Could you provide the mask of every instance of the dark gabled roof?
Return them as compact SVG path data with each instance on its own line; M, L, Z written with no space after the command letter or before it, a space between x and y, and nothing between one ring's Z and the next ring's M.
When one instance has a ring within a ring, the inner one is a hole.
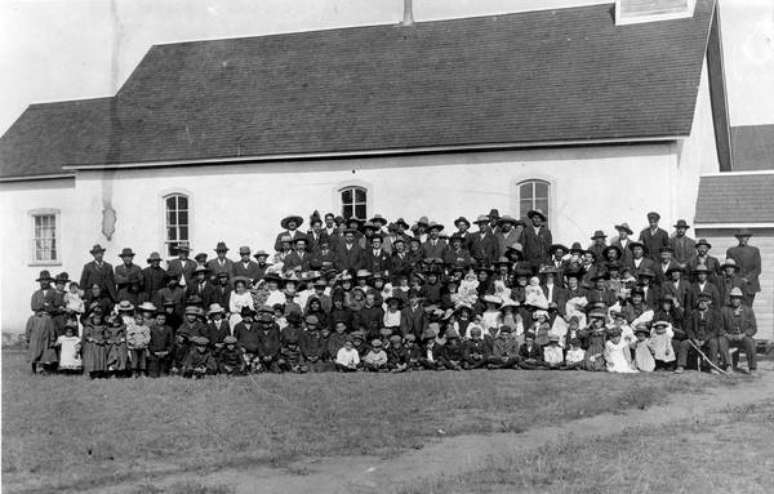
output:
M701 177L697 202L695 223L774 223L774 201L772 197L774 190L774 171L770 174L731 174Z
M774 124L756 125L732 127L733 158L733 171L762 170L774 170Z
M4 135L0 139L0 178L24 177L70 173L62 170L62 164L91 161L108 155L110 124L110 107L112 98L91 99L30 105Z
M111 139L109 143L92 143L89 151L55 151L61 165L96 165L166 161L214 160L244 156L260 157L496 145L529 145L617 139L669 138L689 135L715 0L698 0L694 18L615 27L611 4L421 23L408 27L387 25L153 46L114 98L108 132L95 132L94 139ZM1 151L0 177L28 165L4 158L10 151ZM66 126L84 135L95 130L76 114ZM18 139L4 140L0 146L18 145ZM81 141L63 140L65 146L87 144Z

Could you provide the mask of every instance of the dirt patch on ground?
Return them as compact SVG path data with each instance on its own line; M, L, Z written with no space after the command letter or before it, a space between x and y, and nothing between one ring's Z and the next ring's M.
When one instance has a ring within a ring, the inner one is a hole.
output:
M527 452L551 442L616 434L628 428L655 425L689 419L732 407L747 405L774 397L774 365L767 361L755 377L738 377L739 385L729 388L709 389L706 393L675 396L668 404L641 410L633 410L623 413L610 413L575 420L547 427L528 429L523 432L480 435L467 435L445 438L439 430L439 439L416 449L388 458L369 456L340 457L298 461L280 469L263 466L163 476L150 476L144 481L99 488L99 492L134 493L142 486L151 485L161 493L166 487L195 480L205 486L229 486L237 493L269 492L274 493L297 493L304 492L333 493L350 492L357 493L384 492L387 486L398 486L418 479L451 476L486 467L486 462L494 456Z

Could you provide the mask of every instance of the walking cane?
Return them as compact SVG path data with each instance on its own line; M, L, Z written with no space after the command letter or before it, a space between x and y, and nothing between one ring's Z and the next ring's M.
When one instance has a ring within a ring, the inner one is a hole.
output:
M709 359L708 357L693 340L689 338L688 341L691 346L699 355L702 358L713 368L722 374L728 377L731 377L728 372L720 368Z

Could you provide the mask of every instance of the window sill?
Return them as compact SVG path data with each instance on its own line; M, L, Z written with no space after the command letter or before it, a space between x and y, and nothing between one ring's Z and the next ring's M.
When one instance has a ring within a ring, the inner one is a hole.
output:
M35 261L33 262L29 262L28 265L30 267L56 267L61 266L64 264L62 262L58 261Z

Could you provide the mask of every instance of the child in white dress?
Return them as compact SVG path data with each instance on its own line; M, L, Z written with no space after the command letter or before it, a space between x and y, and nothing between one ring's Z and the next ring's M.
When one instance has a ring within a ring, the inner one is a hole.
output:
M609 338L605 344L604 356L608 372L623 373L637 373L638 371L632 366L630 346L627 342L622 340L621 330L618 328L613 328L608 331Z
M74 317L76 321L80 320L81 315L85 312L85 304L82 298L80 289L78 283L72 281L69 286L68 292L64 294L65 309L69 316L70 317ZM82 335L82 325L77 321L77 333L79 337Z
M74 320L67 320L65 328L65 334L58 337L55 344L60 349L59 364L59 370L70 373L80 372L83 368L80 352L81 348L81 339L76 335L77 327L77 322Z

